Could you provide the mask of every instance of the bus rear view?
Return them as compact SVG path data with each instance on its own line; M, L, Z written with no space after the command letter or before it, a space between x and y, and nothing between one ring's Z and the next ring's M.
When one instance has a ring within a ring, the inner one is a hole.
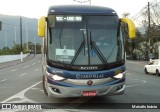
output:
M38 35L43 38L43 58L42 63L43 83L44 91L48 96L61 97L74 97L91 96L114 95L119 95L124 93L125 89L125 69L124 37L121 30L121 22L127 23L129 32L129 37L134 39L135 35L135 27L133 22L129 19L125 18L119 19L116 13L113 9L109 8L94 6L82 6L53 6L49 8L47 17L40 17L38 25Z

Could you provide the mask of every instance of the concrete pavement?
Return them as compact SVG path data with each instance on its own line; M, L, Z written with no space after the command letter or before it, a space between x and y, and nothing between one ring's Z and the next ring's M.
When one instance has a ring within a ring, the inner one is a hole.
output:
M143 66L147 65L149 62L150 61L144 61L132 60L126 60L126 63L133 63Z

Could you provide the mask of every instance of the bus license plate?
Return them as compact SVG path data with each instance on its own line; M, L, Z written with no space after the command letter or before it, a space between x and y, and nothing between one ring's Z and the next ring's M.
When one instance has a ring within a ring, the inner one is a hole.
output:
M85 96L96 96L96 91L86 91L82 92L82 95Z

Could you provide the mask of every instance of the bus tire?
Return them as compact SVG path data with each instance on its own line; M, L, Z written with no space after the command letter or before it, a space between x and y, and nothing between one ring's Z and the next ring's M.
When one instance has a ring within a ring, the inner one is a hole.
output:
M45 75L43 75L43 88L44 92L48 97L48 92L46 88L46 85L47 81L46 83L47 79L46 80Z
M148 74L147 68L144 69L145 74Z

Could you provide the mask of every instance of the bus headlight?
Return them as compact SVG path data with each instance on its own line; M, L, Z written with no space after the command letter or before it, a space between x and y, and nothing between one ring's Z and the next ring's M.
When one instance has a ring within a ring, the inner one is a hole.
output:
M49 77L54 80L59 81L60 81L67 79L63 77L56 74L53 74L46 72Z
M113 77L113 78L120 79L125 75L121 73L120 73L114 76Z
M52 75L52 79L58 81L59 81L66 79L62 77L57 75Z

